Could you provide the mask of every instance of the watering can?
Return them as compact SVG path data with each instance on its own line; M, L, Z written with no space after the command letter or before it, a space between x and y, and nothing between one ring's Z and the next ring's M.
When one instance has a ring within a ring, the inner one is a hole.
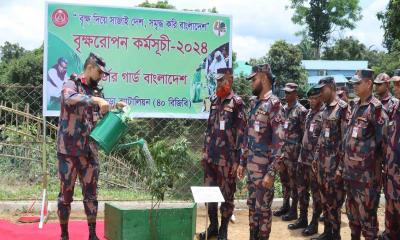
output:
M127 117L129 113L126 108L124 111L120 110L116 110L108 112L100 121L92 131L90 136L100 147L100 148L104 150L106 154L109 154L114 148L125 132L128 126L126 122ZM125 144L121 144L118 148L126 148L137 144L143 146L145 140L141 139L138 141Z

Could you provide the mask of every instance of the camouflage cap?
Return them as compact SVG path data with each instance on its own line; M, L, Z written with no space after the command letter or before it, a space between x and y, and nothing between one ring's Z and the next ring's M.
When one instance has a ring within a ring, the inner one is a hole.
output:
M297 91L298 85L294 83L287 83L284 88L283 90L286 92L290 92Z
M307 92L307 97L315 96L319 94L320 94L320 88L317 88L314 86L310 88L309 89Z
M375 78L374 82L375 84L379 84L389 82L390 78L391 77L387 74L385 73L381 73Z
M328 77L324 77L321 79L320 79L318 83L315 87L316 88L321 88L325 86L326 85L332 84L335 85L335 81L333 77L329 76Z
M216 80L222 79L225 75L225 74L232 75L233 73L232 68L221 68L217 70Z

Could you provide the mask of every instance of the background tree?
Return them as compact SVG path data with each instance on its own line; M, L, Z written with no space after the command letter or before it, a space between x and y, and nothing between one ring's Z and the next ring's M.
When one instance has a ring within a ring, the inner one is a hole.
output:
M297 83L301 88L307 85L307 74L304 68L301 63L302 59L302 53L299 48L294 45L282 40L278 40L271 47L266 57L264 58L270 65L274 75L276 76L276 86L281 89L286 83L291 82Z
M313 44L311 40L306 36L304 36L300 43L296 45L298 47L302 54L302 59L305 60L315 60L316 58L314 52Z
M2 53L2 60L0 64L0 83L18 83L24 85L28 84L35 85L39 85L42 83L43 67L43 45L39 48L29 51L25 50L17 44L12 44L8 42L5 42L4 46L0 46Z
M359 0L336 0L332 1L326 0L291 0L291 4L289 7L295 10L292 20L295 23L306 27L304 33L309 36L315 50L315 54L316 58L320 58L320 50L323 44L327 42L332 32L338 28L342 30L347 28L351 29L355 29L355 22L361 19L361 9L359 6Z
M391 75L393 74L393 70L400 68L400 57L399 59L400 53L400 40L394 40L392 44L392 48L390 49L389 53L385 54L382 55L380 60L376 65L372 67L376 73L385 72Z
M3 46L0 46L1 63L2 62L7 63L14 59L16 59L22 56L26 51L26 50L17 43L11 43L7 41L6 41Z
M348 37L346 38L340 39L335 42L333 46L328 46L324 48L323 57L321 58L328 60L363 60L368 61L369 67L377 67L382 64L382 60L385 55L385 53L381 51L375 50L372 47L374 46L367 47L362 43L358 40L352 37Z
M384 38L383 43L386 48L390 51L395 40L400 40L400 27L399 29L400 21L400 1L396 0L390 0L387 6L385 11L382 11L377 14L378 19L382 22L382 25L381 25L384 30Z
M151 8L168 9L176 9L175 6L172 5L167 2L169 1L158 1L155 3L151 3L147 0L146 1L138 5L138 7Z
M349 38L345 38L337 40L333 46L327 46L324 48L323 57L321 58L328 60L364 60L366 56L367 48L367 47L356 39L352 37L347 37Z

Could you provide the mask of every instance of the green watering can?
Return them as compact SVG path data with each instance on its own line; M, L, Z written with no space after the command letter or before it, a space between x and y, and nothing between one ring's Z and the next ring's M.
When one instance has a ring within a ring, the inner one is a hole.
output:
M100 147L100 148L104 150L107 155L112 151L118 142L126 131L128 127L126 120L130 113L125 109L124 111L119 110L113 111L108 112L100 121L92 131L90 136ZM137 144L142 147L145 141L142 138L138 141L119 145L118 148L123 149Z

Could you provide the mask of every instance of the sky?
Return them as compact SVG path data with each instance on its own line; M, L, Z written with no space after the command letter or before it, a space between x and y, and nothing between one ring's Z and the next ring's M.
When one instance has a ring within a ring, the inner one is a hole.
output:
M258 58L265 55L273 42L277 40L285 40L294 44L298 43L301 39L294 34L303 28L290 22L293 14L293 10L284 8L289 4L289 0L249 0L245 1L241 0L169 0L169 3L173 5L178 9L208 9L215 6L220 14L232 15L232 29L233 27L232 41L233 51L237 52L237 56L238 60L247 60L251 58ZM14 43L18 43L23 47L29 50L39 47L42 44L44 36L44 20L45 0L0 0L0 46L6 41ZM377 12L384 10L389 0L361 0L360 3L363 17L361 21L357 22L355 30L348 30L335 34L336 38L349 36L353 36L368 47L380 50L384 50L382 45L383 35L383 31L380 26L381 24L376 17ZM80 3L109 6L132 7L136 6L145 0L53 0L50 2ZM153 0L149 2L157 2Z

